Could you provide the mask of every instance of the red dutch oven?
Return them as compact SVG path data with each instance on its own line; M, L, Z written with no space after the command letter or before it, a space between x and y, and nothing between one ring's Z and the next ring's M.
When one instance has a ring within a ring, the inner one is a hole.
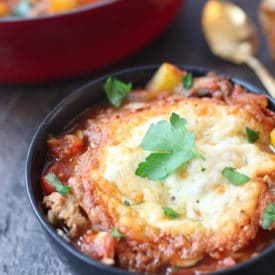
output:
M76 75L93 70L114 62L137 50L158 35L174 17L182 4L183 0L103 0L96 4L92 4L69 12L60 14L21 19L1 19L0 24L0 83L23 83L44 81L62 78Z

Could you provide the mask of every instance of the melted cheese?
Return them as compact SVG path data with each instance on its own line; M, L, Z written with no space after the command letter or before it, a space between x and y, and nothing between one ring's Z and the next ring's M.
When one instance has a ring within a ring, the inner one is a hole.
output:
M257 121L250 113L240 106L230 106L214 100L188 99L176 96L171 98L144 104L128 104L117 110L102 108L99 113L87 120L87 125L83 132L90 145L85 153L78 159L73 177L69 180L75 195L96 230L109 231L114 227L125 236L120 242L122 252L118 256L122 261L131 255L132 263L139 270L141 257L146 267L151 254L159 261L173 265L185 265L199 261L206 253L216 258L246 246L256 236L260 222L263 197L267 194L267 188L262 178L275 172L275 156L268 148L270 127ZM154 181L134 175L136 168L150 153L139 147L149 126L161 120L169 120L172 111L187 119L187 129L194 133L196 150L205 156L205 161L195 158L162 181ZM241 186L234 186L220 172L226 167L234 167L240 172L250 177L251 181ZM245 127L260 131L260 139L254 144L248 143ZM176 219L169 219L163 212L162 206L171 207L181 215ZM124 199L133 204L143 201L143 203L129 206L124 205ZM200 171L204 166L205 172Z
M246 126L256 127L245 112L232 111L228 106L214 104L205 116L200 116L192 104L185 104L184 109L180 104L172 110L188 120L187 128L195 134L197 150L205 156L206 160L194 159L185 167L173 173L163 181L155 182L135 175L135 171L139 163L144 160L149 153L143 150L139 146L150 124L164 119L168 121L171 111L169 107L165 114L148 116L137 124L126 134L120 135L118 144L104 147L101 170L102 177L111 184L116 186L121 196L121 201L125 198L132 202L137 202L135 196L138 192L142 194L144 203L133 207L148 223L172 234L191 234L197 230L216 231L232 234L237 227L242 221L242 213L251 216L255 215L259 197L262 189L255 179L256 175L261 171L275 168L274 157L263 151L255 144L248 143L245 131ZM242 186L233 186L220 172L226 167L235 167L240 172L252 178L250 182ZM180 218L173 220L169 219L163 214L162 206L168 206L180 213ZM206 168L205 172L201 171L202 167ZM257 125L258 129L262 126Z

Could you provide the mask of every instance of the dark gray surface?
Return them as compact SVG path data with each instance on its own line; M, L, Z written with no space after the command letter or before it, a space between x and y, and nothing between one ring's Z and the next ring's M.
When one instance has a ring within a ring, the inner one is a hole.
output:
M24 185L24 168L27 149L33 134L42 119L53 106L62 98L71 91L85 83L104 73L123 68L140 65L159 63L166 61L177 63L188 64L210 67L247 80L262 88L256 76L246 66L238 66L222 61L211 54L203 38L200 27L200 19L201 7L205 1L199 0L187 0L179 15L170 28L151 44L132 57L104 70L74 79L31 86L10 86L0 85L0 174L1 178L0 203L0 274L73 274L66 264L62 262L51 248L46 237L34 215L27 200ZM275 76L275 63L269 60L266 43L262 40L258 56ZM259 1L253 0L241 0L236 2L247 10L256 23L257 21L257 6Z

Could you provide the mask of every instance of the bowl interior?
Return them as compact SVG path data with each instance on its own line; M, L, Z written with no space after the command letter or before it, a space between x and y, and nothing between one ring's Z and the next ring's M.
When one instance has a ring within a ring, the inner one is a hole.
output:
M134 87L144 87L145 83L150 79L160 65L147 66L124 70L108 75L102 77L80 88L69 95L58 104L45 118L36 132L30 145L27 158L26 171L26 183L27 193L34 212L45 230L65 249L82 261L106 271L115 272L115 274L133 274L117 268L108 267L94 260L83 255L67 243L60 237L56 233L52 226L48 222L39 206L42 199L42 192L40 182L41 173L46 160L46 140L50 134L57 135L69 129L76 119L86 110L97 104L97 102L105 98L105 95L102 88L105 81L109 76L115 77L126 82L132 81ZM237 265L235 267L215 272L215 274L226 274L229 272L236 271L250 263L259 261L268 254L275 252L275 243L273 245L260 254L258 257L254 258ZM260 94L264 92L254 86L237 78L230 78L233 83L240 84L249 91ZM204 75L209 71L208 69L189 66L177 65L181 68L192 72L194 76L199 76ZM269 108L274 111L275 109L275 100L269 97Z

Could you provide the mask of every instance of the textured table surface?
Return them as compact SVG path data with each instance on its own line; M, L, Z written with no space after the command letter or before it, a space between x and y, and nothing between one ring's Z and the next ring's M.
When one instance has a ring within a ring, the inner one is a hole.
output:
M54 105L67 94L76 88L102 74L111 71L132 66L160 63L166 61L177 63L198 65L220 70L232 75L248 80L261 88L263 88L255 75L245 66L237 66L223 61L213 56L208 49L201 32L200 21L201 7L205 1L199 0L186 0L186 3L173 23L159 38L145 48L129 58L100 72L93 73L73 79L37 85L25 86L12 86L0 85L0 194L0 274L25 274L29 275L36 274L75 274L65 263L61 261L51 248L40 225L36 219L27 200L24 184L24 171L26 154L29 143L35 130L43 118ZM240 0L235 2L244 7L258 25L257 6L259 1L253 0ZM269 60L266 45L262 38L258 56L275 76L275 63ZM275 273L271 271L270 275Z

